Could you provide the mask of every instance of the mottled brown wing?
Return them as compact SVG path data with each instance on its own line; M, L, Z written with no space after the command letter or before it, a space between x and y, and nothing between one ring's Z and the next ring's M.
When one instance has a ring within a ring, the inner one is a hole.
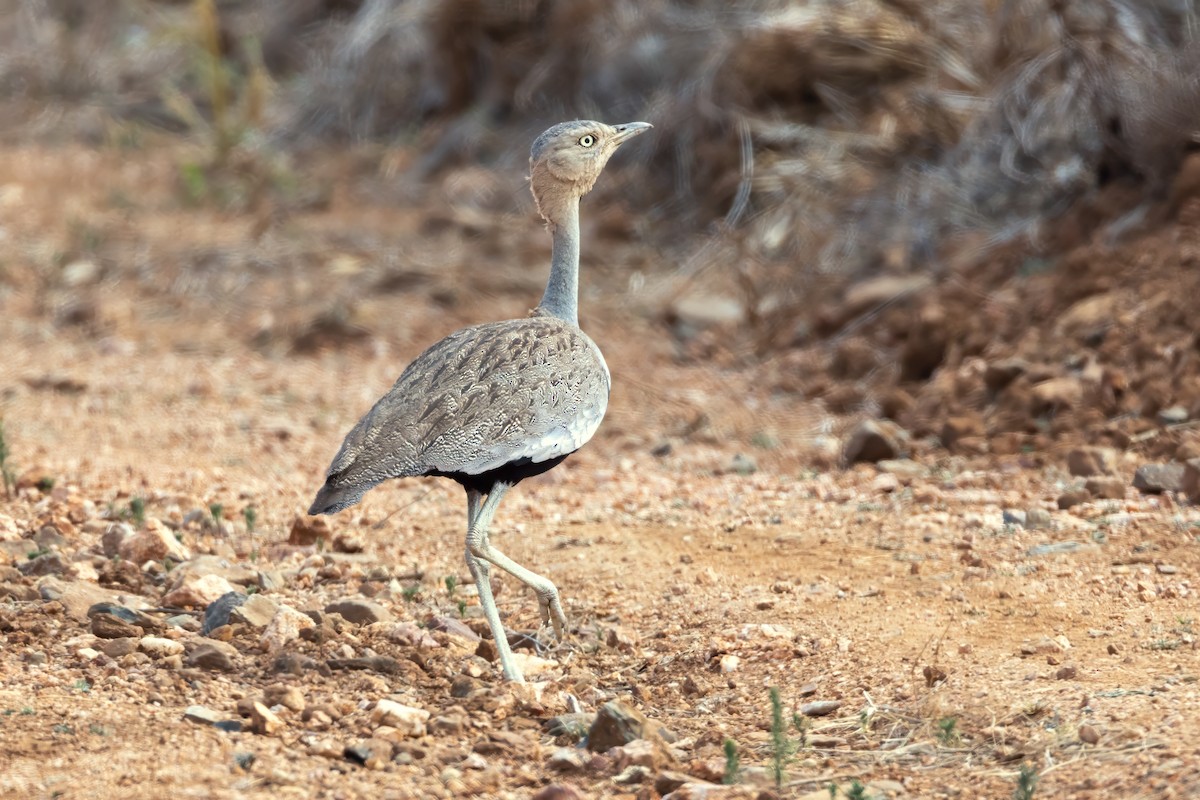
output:
M572 452L592 437L606 410L611 381L598 347L577 327L550 317L533 317L465 328L436 343L413 361L393 386L349 433L329 471L330 482L338 486L371 486L389 478L439 472L482 473L520 459L538 462Z

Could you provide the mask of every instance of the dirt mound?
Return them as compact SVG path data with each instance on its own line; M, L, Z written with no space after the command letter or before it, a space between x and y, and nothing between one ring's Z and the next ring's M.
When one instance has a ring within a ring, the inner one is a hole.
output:
M1194 296L1200 291L1200 180L1200 157L1192 156L1176 179L1167 202L1136 208L1136 231L1126 209L1133 189L1117 185L1064 217L1050 248L1015 243L981 259L965 259L928 286L885 278L855 286L813 318L812 326L823 337L770 365L776 382L806 396L823 398L833 412L866 411L894 419L915 434L960 453L1054 451L1073 444L1102 442L1146 451L1159 458L1194 458L1200 439L1193 421L1200 417L1200 343L1196 333ZM803 363L809 378L796 381L793 368Z

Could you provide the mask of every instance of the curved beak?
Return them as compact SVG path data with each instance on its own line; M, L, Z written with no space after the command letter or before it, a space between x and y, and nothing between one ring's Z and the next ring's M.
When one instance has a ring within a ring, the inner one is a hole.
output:
M645 132L653 127L650 123L637 121L612 126L617 133L615 140L618 145Z

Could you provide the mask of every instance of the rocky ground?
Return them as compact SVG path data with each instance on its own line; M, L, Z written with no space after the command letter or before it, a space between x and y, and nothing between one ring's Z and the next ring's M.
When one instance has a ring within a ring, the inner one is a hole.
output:
M1054 258L1036 260L1005 250L928 283L888 276L813 306L789 344L763 360L737 358L748 347L720 302L666 305L661 254L639 243L631 213L611 208L586 230L584 324L604 349L615 379L611 412L596 440L554 472L521 485L498 512L497 544L559 585L572 630L562 645L539 631L535 597L500 576L498 599L530 683L503 685L462 557L465 500L448 481L394 481L327 523L302 514L344 432L421 347L463 323L522 314L537 297L549 246L531 215L495 213L509 177L458 171L421 207L398 211L387 178L404 154L355 153L314 160L292 206L224 212L190 197L178 178L188 153L20 149L0 152L4 255L0 270L0 402L11 487L0 508L0 796L22 798L789 797L1193 797L1200 789L1195 577L1200 566L1194 430L1196 353L1190 310L1198 215L1185 181L1131 239L1063 233Z

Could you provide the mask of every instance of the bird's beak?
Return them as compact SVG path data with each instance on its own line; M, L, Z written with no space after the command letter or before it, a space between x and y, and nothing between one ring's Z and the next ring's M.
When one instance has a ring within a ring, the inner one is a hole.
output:
M650 123L638 121L612 126L616 132L615 141L618 145L628 140L637 136L653 127Z

